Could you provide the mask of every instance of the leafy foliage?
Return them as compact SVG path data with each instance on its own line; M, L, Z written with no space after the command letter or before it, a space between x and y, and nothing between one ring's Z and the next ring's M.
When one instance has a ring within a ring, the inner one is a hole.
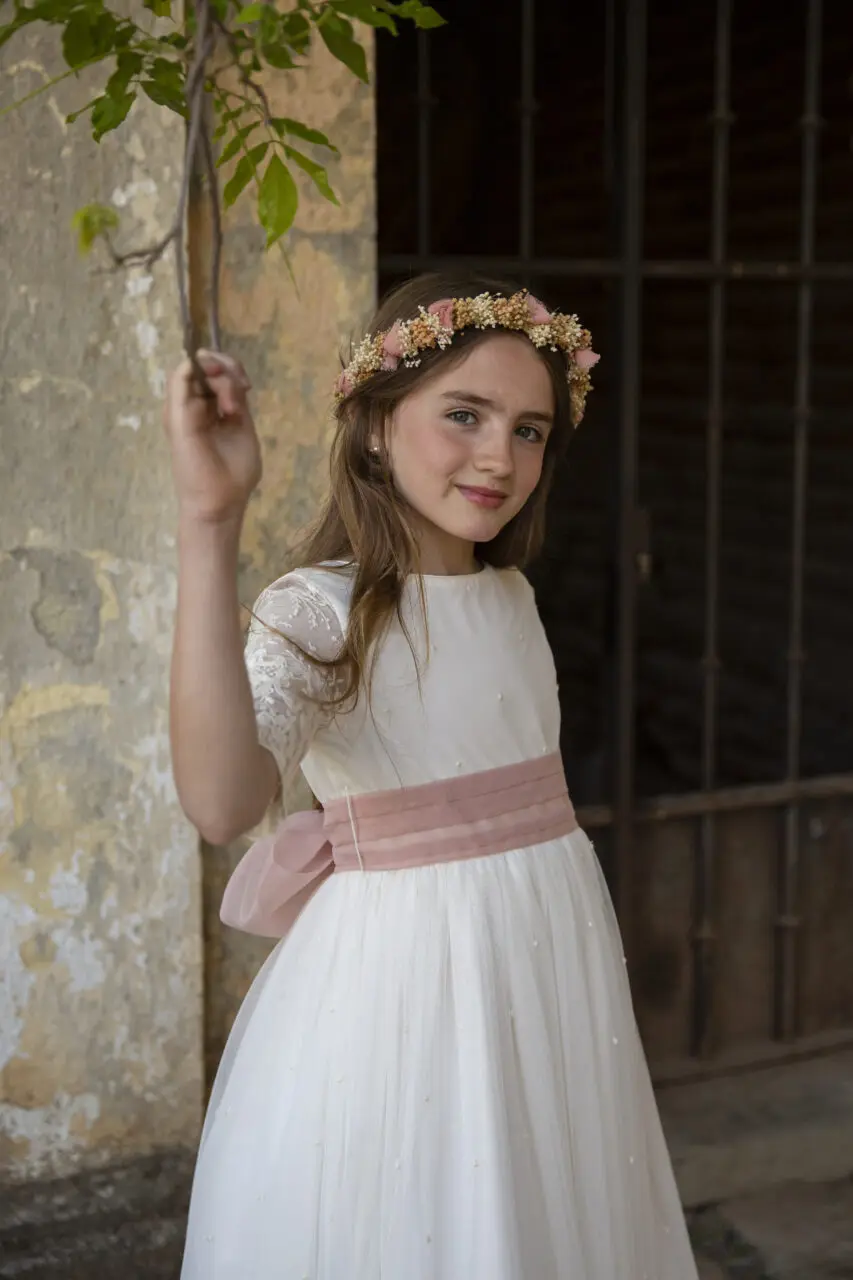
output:
M88 254L97 239L116 229L119 224L119 216L113 208L98 204L90 204L77 211L73 217L72 224L78 235L78 247L82 255Z
M237 162L224 188L223 201L228 207L253 183L258 217L270 245L281 239L294 222L300 193L294 172L310 180L325 199L338 204L323 161L291 145L296 141L333 156L339 151L324 133L295 119L272 116L261 80L268 69L297 70L305 65L314 37L318 36L330 53L362 81L368 82L367 59L355 23L396 33L401 20L427 31L445 20L423 0L297 0L292 9L282 10L273 1L201 0L228 57L203 68L203 92L212 103L217 120L213 137L220 145L218 166ZM93 65L103 64L110 70L101 93L68 116L69 123L87 115L95 142L125 123L140 93L159 106L187 119L192 113L191 92L199 0L185 27L181 25L181 5L174 0L145 0L140 23L114 11L102 0L5 0L2 12L14 15L0 27L0 47L33 22L58 27L67 70L35 92L41 92ZM87 252L98 237L109 237L119 223L116 212L99 205L88 205L75 215L74 224L81 250Z

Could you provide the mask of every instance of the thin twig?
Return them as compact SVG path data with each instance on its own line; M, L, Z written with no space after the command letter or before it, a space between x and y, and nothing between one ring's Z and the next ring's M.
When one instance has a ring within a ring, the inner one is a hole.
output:
M119 253L115 249L111 239L107 233L102 233L114 268L117 269L135 266L142 266L149 268L154 265L177 236L180 229L176 218L168 232L159 240L151 246Z
M189 121L182 178L175 221L180 230L175 237L175 264L185 349L190 359L194 359L196 342L189 303L184 247L184 227L190 187L200 135L204 122L204 85L206 64L213 50L214 38L209 29L209 0L196 0L196 39L193 63L188 77L186 98Z
M213 349L217 351L221 350L221 338L219 314L219 294L220 270L223 240L222 222L217 175L211 139L208 131L205 127L201 132L209 204L211 215L213 242L212 246L209 305L209 318L210 336Z
M58 75L49 79L41 85L15 101L0 109L0 118L28 103L43 93L72 76L78 76L80 72L103 61L111 55L111 50L88 59L74 67L69 69Z
M263 110L264 122L269 125L272 119L272 110L265 90L258 82L254 80L240 60L240 51L236 44L233 34L215 11L212 15L212 21L222 35L233 58L233 66L237 71L242 83L255 94Z
M204 133L204 89L206 64L213 50L215 38L209 28L209 0L196 0L197 24L193 61L188 73L186 95L187 116L189 122L179 198L172 224L164 235L152 245L122 253L116 250L109 235L103 236L113 267L117 269L135 266L143 266L150 269L162 256L171 243L175 245L177 282L185 348L192 359L194 343L189 308L183 245L184 226L195 153L198 147L199 135Z

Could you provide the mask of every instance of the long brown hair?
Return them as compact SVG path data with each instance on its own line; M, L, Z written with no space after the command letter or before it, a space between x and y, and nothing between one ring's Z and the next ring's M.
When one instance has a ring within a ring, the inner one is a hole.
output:
M400 608L404 580L418 573L418 547L405 503L394 485L385 441L387 421L404 398L427 379L461 361L473 347L490 336L490 331L471 329L456 335L448 348L423 351L418 366L377 372L338 405L330 461L330 487L319 517L292 559L299 567L344 563L354 575L347 631L339 656L328 664L335 672L333 703L356 702L363 684L368 690L379 641L395 616L406 629ZM496 567L524 567L540 551L544 536L546 503L555 465L573 430L565 356L546 348L538 351L551 376L555 400L555 422L546 444L541 480L525 505L492 541L476 546L477 559ZM466 271L421 275L395 288L383 299L368 329L371 335L390 329L396 320L416 317L419 308L441 299L473 296L485 292L509 298L520 288L515 284L487 279ZM422 581L418 579L422 607L425 611Z

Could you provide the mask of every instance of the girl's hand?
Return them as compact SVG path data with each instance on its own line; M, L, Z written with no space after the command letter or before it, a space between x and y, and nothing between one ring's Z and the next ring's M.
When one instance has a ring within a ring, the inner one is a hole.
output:
M171 450L172 467L181 515L203 522L216 523L242 519L248 501L262 474L261 451L247 399L250 383L239 361L223 354L199 351L196 358L208 381L212 396L205 396L195 377L189 360L184 361L170 378L164 410L164 422Z

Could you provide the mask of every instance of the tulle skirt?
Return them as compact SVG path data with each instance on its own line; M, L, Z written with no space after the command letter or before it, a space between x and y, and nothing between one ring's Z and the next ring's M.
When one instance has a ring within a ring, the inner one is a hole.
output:
M399 871L337 874L325 883L266 963L240 1011L215 1082L196 1168L182 1280L696 1280L695 1267L634 1017L617 924L594 850L582 831L562 839L506 854Z

